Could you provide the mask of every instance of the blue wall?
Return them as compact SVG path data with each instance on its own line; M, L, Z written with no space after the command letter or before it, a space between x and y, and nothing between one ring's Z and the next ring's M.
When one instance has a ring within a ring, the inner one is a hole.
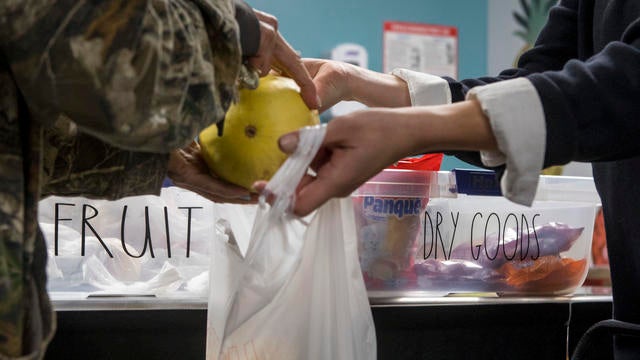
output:
M247 0L254 8L267 12L277 17L279 21L280 31L296 50L302 51L302 57L326 57L332 48L341 43L348 42L358 43L367 49L369 57L369 68L378 71L382 71L382 30L383 22L388 20L438 24L456 26L459 32L459 78L466 78L486 75L487 63L487 0ZM464 166L464 163L458 162L454 159L447 157L442 170Z

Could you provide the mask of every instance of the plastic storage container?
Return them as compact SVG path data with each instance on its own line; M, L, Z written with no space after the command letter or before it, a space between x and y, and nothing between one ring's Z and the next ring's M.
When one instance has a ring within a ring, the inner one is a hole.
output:
M536 200L531 207L518 205L501 196L475 195L473 184L480 185L480 194L495 193L497 184L490 184L493 175L483 171L465 172L412 172L390 176L388 169L364 185L353 194L358 228L361 264L367 288L373 291L434 292L443 293L492 292L508 295L557 295L571 293L584 282L589 266L590 252L594 221L599 205L599 199L591 178L559 177L541 177ZM389 200L395 203L419 198L421 213L412 214L409 220L392 212L375 219L365 205L380 199L379 205Z
M571 292L581 285L587 273L596 207L588 203L565 201L535 201L531 207L520 206L502 197L474 196L461 196L455 199L433 199L426 211L423 237L414 267L418 288L452 292L476 291L521 294L563 294Z
M422 230L426 206L429 198L431 184L437 182L432 179L438 176L436 172L398 169L385 169L359 188L353 196L353 200L358 234L359 256L367 289L380 289L400 287L408 287L415 283L413 269L419 241L422 237Z

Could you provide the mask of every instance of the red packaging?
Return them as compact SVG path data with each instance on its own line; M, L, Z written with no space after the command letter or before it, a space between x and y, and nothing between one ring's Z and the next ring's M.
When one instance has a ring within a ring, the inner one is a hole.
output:
M403 159L399 161L395 164L387 168L391 169L397 169L418 170L435 171L439 171L442 161L444 154L440 153L436 153L432 154L425 154L419 157L412 157Z

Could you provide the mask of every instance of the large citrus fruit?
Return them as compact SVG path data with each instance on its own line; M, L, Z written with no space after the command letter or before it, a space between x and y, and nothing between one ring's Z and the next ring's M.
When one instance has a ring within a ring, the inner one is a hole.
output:
M302 100L297 84L290 78L273 75L269 75L260 79L259 85L256 90L240 89L238 102L232 105L226 114L223 135L218 137L218 128L214 125L203 130L199 135L199 141L204 159L213 173L225 180L248 189L258 180L269 180L288 156L278 148L278 139L282 135L305 126L319 124L319 119L317 111L309 109Z

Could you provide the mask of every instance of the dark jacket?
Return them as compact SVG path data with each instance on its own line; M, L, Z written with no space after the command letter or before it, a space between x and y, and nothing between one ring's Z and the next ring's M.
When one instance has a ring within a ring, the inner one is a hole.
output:
M472 87L515 77L527 77L534 85L541 99L546 121L546 149L544 166L565 164L570 161L593 162L594 178L603 204L614 297L614 318L640 325L640 225L640 187L637 183L640 175L640 0L563 0L551 10L548 21L532 49L521 56L517 68L502 72L499 76L457 81L448 78L454 102L463 100L467 91ZM640 341L636 338L616 338L616 359L636 359L640 357ZM462 159L478 162L477 154L458 154Z

